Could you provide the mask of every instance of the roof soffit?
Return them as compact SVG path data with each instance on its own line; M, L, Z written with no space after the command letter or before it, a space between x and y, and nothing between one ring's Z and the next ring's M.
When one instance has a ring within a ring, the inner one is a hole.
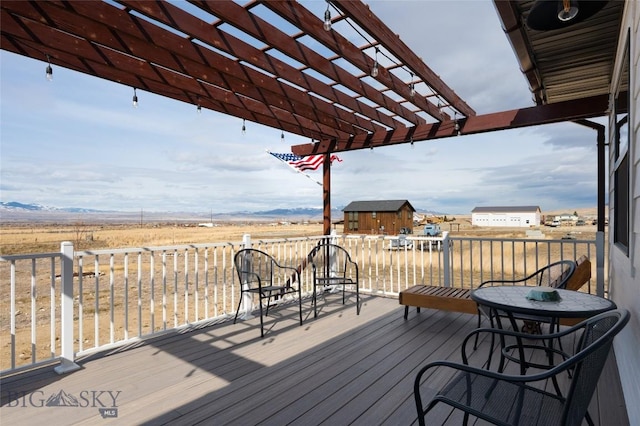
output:
M503 28L510 42L530 87L535 102L539 105L583 98L609 93L624 1L609 1L604 8L591 17L574 25L559 29L546 31L531 30L525 22L535 0L515 1L493 0Z

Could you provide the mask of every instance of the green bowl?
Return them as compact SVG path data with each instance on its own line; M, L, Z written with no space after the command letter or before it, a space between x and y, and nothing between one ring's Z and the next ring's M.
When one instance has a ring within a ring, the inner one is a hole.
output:
M541 287L532 289L527 293L526 298L530 300L541 301L556 301L560 300L560 296L556 289L546 287Z

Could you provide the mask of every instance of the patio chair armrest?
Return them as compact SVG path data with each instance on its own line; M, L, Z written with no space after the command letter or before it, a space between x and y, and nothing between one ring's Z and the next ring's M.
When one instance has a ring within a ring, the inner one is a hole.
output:
M419 370L414 381L414 389L418 388L422 380L422 376L430 369L438 367L444 367L453 369L460 372L475 374L493 379L524 383L543 380L550 376L549 372L553 370L531 375L509 375L464 364L445 360L439 360L428 363Z
M557 339L574 332L580 326L576 326L556 333L538 335L534 335L506 329L488 328L481 328L471 331L465 338L461 346L462 356L462 360L464 364L468 365L467 345L469 341L477 335L479 336L484 333L490 334L501 337L510 337L516 339L522 339L527 340L527 344L522 346L529 348L535 348L549 351L549 348L545 348L544 345L537 345L531 344L531 341L538 342L544 342L553 339ZM566 357L568 355L560 352L553 351ZM472 347L477 346L473 342Z
M301 280L300 273L298 269L294 267L281 265L277 264L278 268L286 272L288 271L287 276L289 277L286 283L286 287L291 287L291 284L295 282L301 284Z

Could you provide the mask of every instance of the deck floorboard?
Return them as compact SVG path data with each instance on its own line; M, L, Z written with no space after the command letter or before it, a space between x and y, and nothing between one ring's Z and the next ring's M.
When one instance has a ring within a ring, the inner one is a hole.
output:
M296 305L277 307L266 320L266 336L260 339L259 317L234 324L230 321L199 325L79 358L81 370L60 377L49 366L1 378L2 404L0 415L3 424L104 424L100 409L117 408L117 424L222 425L403 425L416 423L413 395L413 380L418 369L427 362L439 359L461 361L460 348L463 338L476 327L477 316L426 309L404 321L403 308L396 299L362 295L361 315L357 315L351 299L343 306L338 294L319 300L319 316L315 320L308 300L304 306L304 323L299 327ZM615 362L609 362L590 408L595 425L628 425ZM461 424L461 414L441 405L430 416L430 424ZM80 406L48 407L44 401L61 391L76 398ZM437 371L428 379L429 387L435 389L447 380L447 375Z

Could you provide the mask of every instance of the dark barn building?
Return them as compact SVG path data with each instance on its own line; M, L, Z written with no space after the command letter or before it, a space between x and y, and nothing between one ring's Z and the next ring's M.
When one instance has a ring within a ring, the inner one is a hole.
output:
M344 215L344 234L387 234L394 235L398 234L401 228L408 228L412 233L413 227L413 217L415 210L408 200L381 200L379 201L353 201L343 209Z

